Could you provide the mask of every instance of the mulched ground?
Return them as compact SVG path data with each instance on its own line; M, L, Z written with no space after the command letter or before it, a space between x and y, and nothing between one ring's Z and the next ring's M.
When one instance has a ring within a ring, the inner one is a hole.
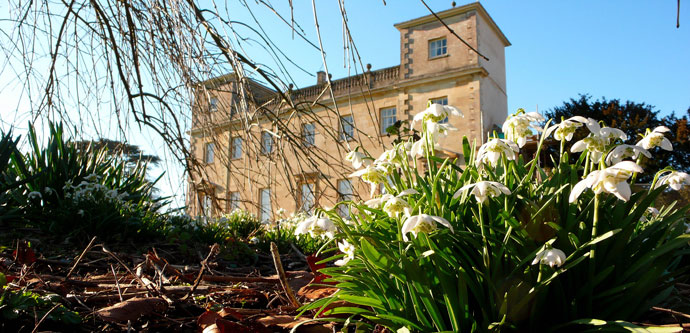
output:
M49 319L45 311L25 311L13 320L0 319L0 332L35 332L58 331L63 332L124 331L147 332L288 332L298 325L296 332L335 332L340 330L336 323L310 320L314 314L310 312L295 320L298 305L332 294L336 288L308 285L314 282L317 258L306 257L297 250L278 255L259 253L252 266L242 266L218 257L218 245L210 246L204 254L199 250L192 256L180 253L174 244L149 244L145 250L131 251L136 246L127 246L118 250L94 240L80 249L64 244L48 243L45 239L28 238L3 241L6 247L0 253L0 271L6 275L10 291L28 290L40 295L58 295L60 302L69 309L78 312L82 319L80 324L70 325ZM690 332L690 285L678 283L676 290L663 305L652 309L637 323L679 327ZM317 281L324 276L316 276Z

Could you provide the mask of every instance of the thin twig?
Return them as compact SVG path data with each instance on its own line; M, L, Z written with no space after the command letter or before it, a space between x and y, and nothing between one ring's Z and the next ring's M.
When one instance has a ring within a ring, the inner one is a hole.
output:
M119 282L119 280L115 272L113 265L110 265L111 270L115 279L115 281L119 297L121 302L123 301L122 294Z
M201 263L201 268L192 288L181 300L185 300L192 295L198 286L202 279L203 274L208 262L213 255L218 252L219 248L219 246L217 243L212 245L211 248L207 256Z
M67 274L64 279L66 280L70 278L71 275L76 268L79 263L83 258L88 251L90 250L94 243L97 237L95 236L94 236L83 251L82 252L77 258L73 264L71 268Z
M122 266L127 270L127 272L133 276L137 281L139 283L145 288L150 291L149 286L137 275L126 265L113 253L105 248L104 246L101 246L103 251L109 255L114 259ZM161 293L157 290L156 290L154 286L153 291L155 292L156 296L161 296Z
M288 297L292 305L298 307L302 305L297 299L294 294L289 284L288 283L286 275L281 262L277 246L275 242L271 242L270 247L271 252L276 270L282 286Z
M57 303L49 310L45 313L35 326L33 330L32 329L32 333L34 333L36 332L38 328L42 323L48 316L51 312L61 305L61 303Z

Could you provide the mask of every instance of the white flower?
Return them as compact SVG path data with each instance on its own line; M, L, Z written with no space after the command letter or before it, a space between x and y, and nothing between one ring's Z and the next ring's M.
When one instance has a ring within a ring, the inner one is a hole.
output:
M591 188L595 194L605 192L613 194L621 200L626 201L630 198L631 192L630 186L626 181L631 177L634 172L638 173L643 172L643 168L631 161L622 161L608 168L591 172L587 177L576 184L572 190L569 199L570 203L574 203L577 199L586 188Z
M659 178L655 187L657 188L663 185L668 184L670 188L677 191L681 189L683 185L690 185L690 177L687 173L683 172L672 171L668 174L660 177Z
M490 140L478 149L476 159L481 164L487 164L495 167L502 155L505 155L508 160L515 160L519 148L513 141L495 138Z
M98 181L101 177L95 173L92 173L84 178L85 180L90 182L94 182Z
M543 264L548 265L552 268L554 267L558 267L562 266L566 259L566 255L562 250L554 248L549 248L551 249L546 249L541 251L537 253L532 263L532 265L539 263Z
M312 237L317 237L326 238L332 239L337 231L335 224L329 219L325 217L320 218L316 216L312 216L299 223L295 229L295 235L297 235L309 233Z
M648 207L645 211L645 213L640 217L639 222L647 222L655 218L660 214L659 210L653 207Z
M394 197L390 194L384 194L378 198L374 198L369 200L365 202L365 205L369 207L369 208L376 209L380 208L386 201L387 201Z
M427 125L425 134L429 135L433 140L435 142L442 138L446 137L449 131L456 131L458 129L446 123L442 124L434 122L428 122Z
M442 121L451 115L457 116L464 117L464 116L460 110L452 106L443 105L437 104L431 104L427 109L421 112L414 116L411 126L414 127L416 122L421 121L428 123L433 122L437 123Z
M338 266L342 266L354 258L355 247L346 240L342 240L344 241L338 243L338 247L341 252L345 254L345 256L341 259L334 262L334 264Z
M407 189L394 196L390 194L383 194L382 196L366 201L364 204L371 208L376 209L380 208L383 204L383 211L386 212L389 217L395 217L402 213L409 216L409 206L406 201L405 201L400 198L407 195L416 194L420 193L414 189Z
M286 211L283 207L277 209L276 214L278 216L285 216L283 215L287 212Z
M81 216L82 217L84 216L85 212L83 209L79 209L81 210L78 210L77 214Z
M118 191L116 189L112 189L107 191L105 196L110 199L116 199L118 196Z
M596 122L590 118L585 118L581 116L575 116L570 118L563 121L559 124L551 126L545 131L544 135L547 137L555 130L554 134L554 138L559 141L571 141L576 130L584 124L591 122Z
M630 157L637 158L640 153L644 155L649 158L653 157L652 156L647 149L635 145L621 144L612 150L608 155L606 159L606 163L610 165L615 164L620 162L624 159Z
M671 142L665 137L663 133L670 132L670 129L664 126L659 126L650 132L645 135L644 138L638 141L636 145L641 147L645 149L650 149L656 147L660 147L665 150L672 151L673 149Z
M454 231L449 221L443 218L442 217L424 214L419 214L408 218L403 225L401 231L403 235L403 240L408 241L407 233L412 233L416 237L418 233L429 233L437 229L436 223L440 223L448 228L452 231Z
M42 196L40 192L36 191L33 191L28 194L28 199L32 200L35 199L42 199Z
M365 168L357 171L351 174L349 177L359 177L365 182L371 185L371 197L375 193L377 185L386 181L385 176L386 170L380 168L372 165L369 165Z
M525 145L527 137L533 134L532 129L534 129L539 132L543 129L531 123L544 121L544 117L536 112L530 112L528 113L520 113L509 116L503 124L502 129L506 136L506 139L516 142L520 148ZM525 110L519 109L520 112Z
M599 124L594 120L588 119L589 120L586 124L591 133L589 136L573 144L571 148L571 152L581 152L587 149L591 159L597 165L600 161L601 157L606 151L606 146L610 144L612 140L619 139L625 141L628 137L622 130L614 128L608 127L601 128Z
M367 166L371 165L372 160L368 158L367 155L357 151L351 151L346 155L345 159L350 162L352 163L354 169L358 169L363 165Z
M470 184L462 187L453 195L453 198L456 198L463 194L468 189L473 187L471 194L475 195L475 197L480 204L482 204L490 197L497 197L502 193L508 195L512 192L504 185L500 183L491 181L481 181L474 184Z
M249 239L249 243L254 244L258 244L260 242L259 238L255 236L256 237L253 237Z
M430 144L433 144L434 148L440 147L438 143L430 137L425 134L423 134L420 140L414 142L411 146L408 154L412 157L422 157L426 156L427 151L427 141L428 139ZM429 154L433 156L435 151L430 151Z
M45 192L48 196L49 195L55 192L55 190L49 187L45 187L44 190L44 194Z

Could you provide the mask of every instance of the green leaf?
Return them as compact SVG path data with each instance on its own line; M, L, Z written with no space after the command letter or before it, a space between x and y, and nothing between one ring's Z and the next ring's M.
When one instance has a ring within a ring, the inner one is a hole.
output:
M368 297L342 294L338 295L339 299L347 301L354 304L362 305L380 309L385 310L385 308L380 300Z

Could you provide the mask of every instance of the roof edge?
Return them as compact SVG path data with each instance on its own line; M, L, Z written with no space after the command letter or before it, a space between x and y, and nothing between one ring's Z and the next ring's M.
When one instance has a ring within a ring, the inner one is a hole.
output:
M478 2L474 2L465 5L438 12L435 14L441 19L447 18L475 10L481 15L482 15L489 25L497 34L506 46L512 45L508 39L482 5ZM393 26L399 30L437 21L436 17L432 14L421 17L395 24Z

